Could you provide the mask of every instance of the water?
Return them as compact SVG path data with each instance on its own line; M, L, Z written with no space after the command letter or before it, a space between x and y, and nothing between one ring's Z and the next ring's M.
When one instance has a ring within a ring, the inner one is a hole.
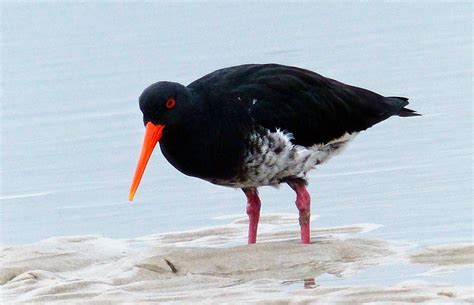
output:
M186 84L213 70L237 64L274 62L304 67L336 79L384 94L410 97L411 107L425 115L420 118L392 118L359 135L345 152L311 173L310 190L318 226L336 226L359 223L376 223L384 226L367 235L377 238L410 241L422 246L472 241L472 7L469 3L329 3L167 3L2 3L2 102L1 120L2 148L1 241L6 244L24 244L59 235L101 234L115 238L126 238L226 223L214 217L231 214L244 214L245 198L241 192L216 186L181 174L165 161L158 149L153 156L133 204L126 200L144 132L137 99L143 88L158 80L172 80ZM263 212L296 212L293 193L287 186L261 189Z

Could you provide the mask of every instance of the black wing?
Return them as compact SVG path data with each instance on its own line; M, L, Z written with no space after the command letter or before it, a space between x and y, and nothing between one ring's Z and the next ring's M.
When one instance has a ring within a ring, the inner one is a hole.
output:
M298 68L273 64L265 65L245 65L228 68L216 71L192 83L188 87L200 90L205 90L212 100L226 99L230 98L246 104L254 121L262 126L271 130L281 129L292 133L294 137L293 143L306 146L329 142L346 134L364 130L379 122L384 120L393 115L407 116L418 115L411 110L404 108L408 103L407 98L393 97L385 97L368 90L344 84L322 76L311 71Z

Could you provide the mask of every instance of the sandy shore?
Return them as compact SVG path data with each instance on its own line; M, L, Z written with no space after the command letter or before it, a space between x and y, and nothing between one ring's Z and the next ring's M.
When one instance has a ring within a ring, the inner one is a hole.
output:
M474 262L473 244L448 245L413 250L413 245L363 238L363 233L377 228L377 225L363 224L344 227L318 229L313 231L314 241L309 245L299 244L294 215L263 215L259 245L245 246L246 218L232 220L228 225L191 231L154 235L128 240L116 240L99 236L75 236L50 238L30 245L2 246L0 280L4 302L9 304L26 302L41 303L85 304L179 302L190 303L246 303L305 304L309 303L360 304L399 304L414 303L437 304L470 304L474 302L472 287L466 287L435 283L427 275L423 281L407 279L394 285L373 284L369 285L331 285L317 278L322 275L330 275L339 278L348 278L373 266L396 264L420 264L427 265L436 272L448 272L471 266Z

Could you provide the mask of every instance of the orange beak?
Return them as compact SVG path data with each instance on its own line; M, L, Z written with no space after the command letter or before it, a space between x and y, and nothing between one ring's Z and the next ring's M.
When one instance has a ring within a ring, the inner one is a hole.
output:
M129 200L132 201L140 182L149 159L152 153L155 146L162 136L162 132L165 126L148 122L146 125L146 130L141 152L133 180L130 190L129 196Z

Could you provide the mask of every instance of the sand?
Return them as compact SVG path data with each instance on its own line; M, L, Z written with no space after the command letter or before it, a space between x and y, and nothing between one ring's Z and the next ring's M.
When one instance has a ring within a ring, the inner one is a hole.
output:
M186 303L254 303L297 304L318 303L355 304L391 304L424 303L470 304L474 302L472 288L431 282L429 276L422 280L402 281L393 285L332 285L323 280L320 284L318 276L329 275L338 278L348 278L374 266L409 263L442 266L444 270L468 267L474 263L473 246L468 244L446 245L423 249L414 249L412 244L364 238L364 233L376 229L377 225L359 224L343 227L317 229L313 231L314 241L309 245L301 245L298 240L298 231L294 224L295 215L271 214L262 216L260 243L252 246L245 245L246 220L242 217L231 221L226 225L195 230L146 236L141 238L117 240L97 235L54 237L29 245L2 246L0 282L5 303L43 303L84 304L181 302Z

